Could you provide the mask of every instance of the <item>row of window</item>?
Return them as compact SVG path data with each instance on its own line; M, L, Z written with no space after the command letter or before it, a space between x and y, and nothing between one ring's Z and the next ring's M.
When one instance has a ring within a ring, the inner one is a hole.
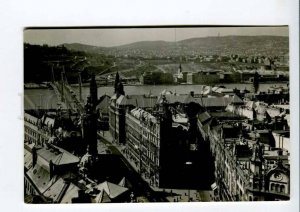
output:
M25 190L26 194L35 194L35 190L34 189L31 185L26 179L26 177L24 182L25 184Z
M133 137L134 133L130 132L132 133L128 133L129 136L126 138L128 138L127 141L128 147L131 148L134 153L137 145L138 146L140 145L136 142L139 142L139 138L138 140L134 135ZM145 155L152 161L156 164L159 165L159 163L158 158L157 158L155 153L148 148L146 148L144 147L141 151L145 152Z
M25 125L25 129L24 127L26 133L33 136L33 137L37 137L38 135L38 133L30 128L31 127L26 127Z
M270 191L281 193L284 193L282 192L286 193L286 189L285 185L275 183L271 183L270 186Z

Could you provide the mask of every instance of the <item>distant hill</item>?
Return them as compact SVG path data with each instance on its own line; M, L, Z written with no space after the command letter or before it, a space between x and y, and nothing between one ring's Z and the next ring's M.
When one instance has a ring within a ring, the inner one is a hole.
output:
M178 41L177 43L173 42L159 41L144 41L113 47L99 47L75 43L71 44L63 44L67 49L96 53L115 54L113 53L122 54L139 55L150 54L154 55L156 54L163 55L180 54L230 54L253 55L282 55L288 53L289 45L289 41L288 37L280 36L225 36L223 37L208 37L194 38Z
M241 54L246 53L255 53L255 51L260 53L265 52L269 52L269 54L284 53L288 53L289 43L288 37L278 36L226 36L224 37L215 37L195 38L179 41L180 45L184 48L187 48L195 50L203 49L203 51L214 51L222 53L223 52L228 52L232 51L234 53Z
M99 47L85 44L77 43L65 43L61 45L63 45L63 46L72 51L78 51L94 53L100 53L106 50L108 48L104 47Z

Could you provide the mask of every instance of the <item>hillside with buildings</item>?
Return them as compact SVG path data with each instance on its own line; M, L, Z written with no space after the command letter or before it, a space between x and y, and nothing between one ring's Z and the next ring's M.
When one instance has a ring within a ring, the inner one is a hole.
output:
M214 54L218 55L222 54L223 55L237 54L242 55L268 55L272 56L280 54L284 54L288 53L289 42L288 37L278 36L226 36L222 37L204 37L187 39L176 42L158 41L144 41L113 47L106 48L80 44L64 44L65 47L72 50L115 55L122 55L141 56L148 57L152 56L159 57L163 57L183 55L194 55L198 54L205 55L210 55Z

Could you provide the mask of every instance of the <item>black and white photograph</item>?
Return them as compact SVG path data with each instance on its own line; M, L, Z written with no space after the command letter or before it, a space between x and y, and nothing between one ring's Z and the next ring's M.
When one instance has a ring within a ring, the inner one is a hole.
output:
M290 137L290 43L289 25L240 25L236 26L206 25L174 25L162 26L45 27L28 27L23 29L24 83L23 109L24 143L24 204L104 203L213 202L289 201L291 197L291 151L293 147Z

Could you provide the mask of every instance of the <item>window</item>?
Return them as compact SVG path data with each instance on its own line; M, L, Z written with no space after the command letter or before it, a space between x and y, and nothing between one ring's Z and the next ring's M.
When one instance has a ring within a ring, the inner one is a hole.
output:
M285 192L285 186L284 185L280 185L280 192Z
M277 183L275 186L275 191L278 192L279 192L279 185Z
M271 191L274 191L275 187L274 183L271 183Z

